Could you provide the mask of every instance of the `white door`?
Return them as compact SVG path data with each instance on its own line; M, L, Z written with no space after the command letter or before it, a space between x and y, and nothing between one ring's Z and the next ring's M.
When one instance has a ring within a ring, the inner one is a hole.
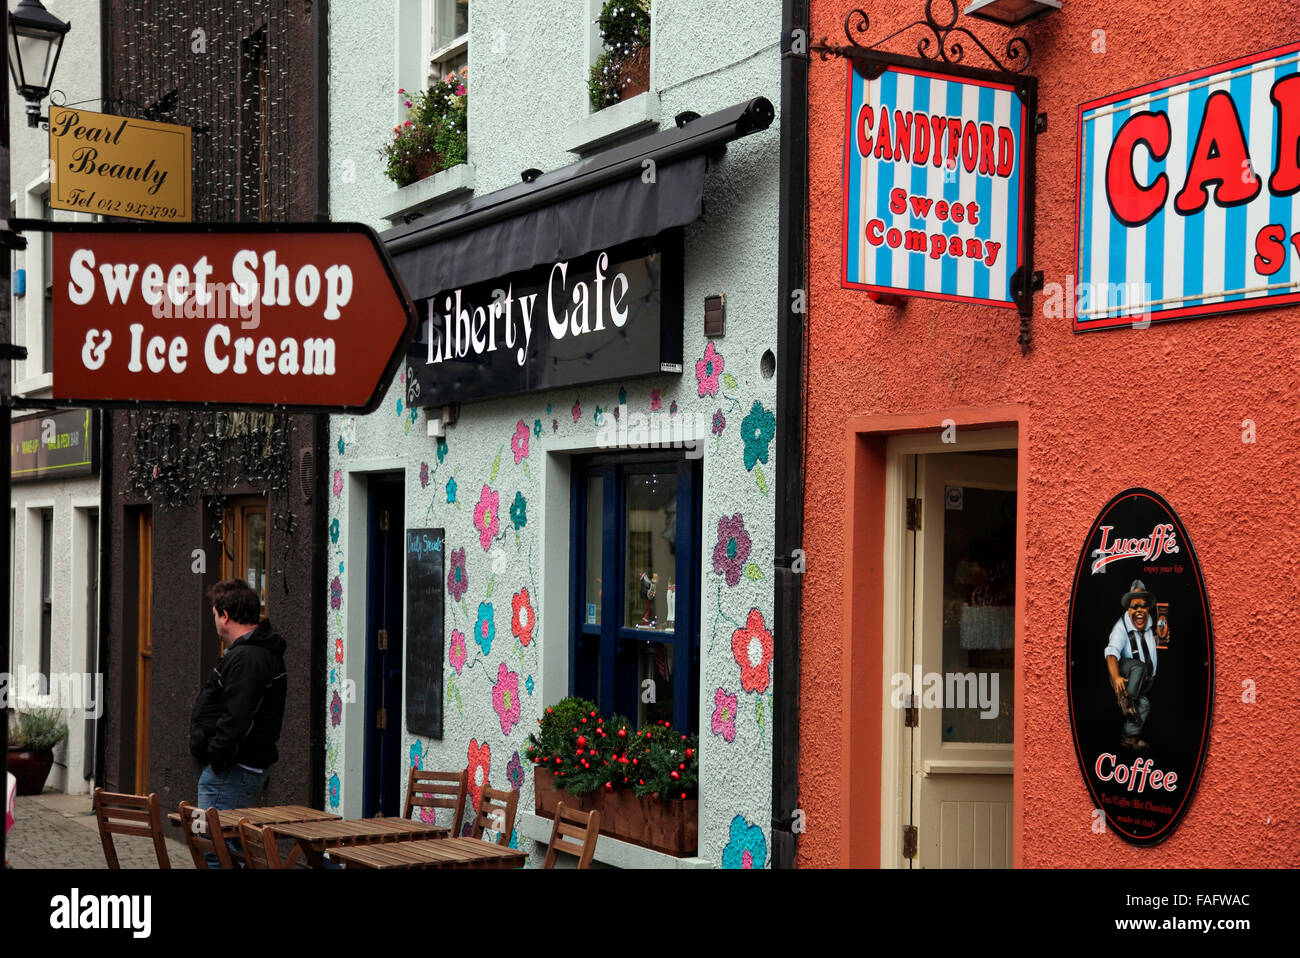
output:
M1007 450L919 455L913 459L914 493L920 493L920 529L910 532L913 568L905 577L910 593L907 646L910 650L915 724L905 726L911 773L908 805L917 850L911 864L922 867L1010 867L1012 860L1013 713L1015 664L1014 625L1016 522L1016 451Z

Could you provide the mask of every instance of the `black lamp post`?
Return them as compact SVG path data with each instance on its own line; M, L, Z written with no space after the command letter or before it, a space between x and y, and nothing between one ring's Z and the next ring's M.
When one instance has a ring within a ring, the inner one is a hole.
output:
M16 11L9 13L6 0L0 0L0 31L6 38L0 50L0 60L7 60L18 91L27 101L28 126L37 127L41 123L40 102L49 94L65 34L71 26L48 13L38 0L21 0ZM7 216L0 218L0 434L0 537L0 543L7 543L10 534L11 464L11 361L26 359L26 348L10 344L10 251L25 249L26 239L9 228ZM11 556L0 544L0 674L8 676L11 666L9 658ZM0 197L7 198L10 192L8 90L0 94ZM0 732L8 733L8 702L0 702ZM5 832L0 829L0 859L5 858ZM7 774L1 776L5 802L8 798ZM0 62L0 78L6 70ZM7 773L7 750L3 769Z
M47 11L39 0L21 0L16 10L9 13L6 39L10 71L17 89L27 102L26 110L29 127L36 127L42 122L49 122L40 116L40 104L49 94L64 38L72 26Z

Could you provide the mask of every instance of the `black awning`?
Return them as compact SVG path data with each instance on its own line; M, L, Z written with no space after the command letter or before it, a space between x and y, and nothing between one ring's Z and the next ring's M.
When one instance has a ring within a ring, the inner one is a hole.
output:
M465 202L434 223L414 222L382 234L411 298L417 300L451 289L659 233L695 221L701 214L706 155L724 148L729 141L766 128L773 121L773 104L761 97L703 117L679 116L679 126L628 143L517 185Z

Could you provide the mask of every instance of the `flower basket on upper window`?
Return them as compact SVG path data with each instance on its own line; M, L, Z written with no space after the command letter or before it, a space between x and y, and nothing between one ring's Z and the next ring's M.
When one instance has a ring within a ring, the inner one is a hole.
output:
M651 25L650 14L650 0L605 0L599 20L604 51L591 68L589 90L592 108L595 112L649 90L650 48Z
M384 174L400 188L467 161L467 67L462 67L459 72L451 73L421 93L410 95L400 88L398 94L407 110L406 119L393 129L393 140L380 151L386 163Z

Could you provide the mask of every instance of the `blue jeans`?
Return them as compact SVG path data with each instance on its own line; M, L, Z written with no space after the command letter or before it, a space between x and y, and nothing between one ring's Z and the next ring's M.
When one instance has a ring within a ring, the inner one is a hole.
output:
M267 772L253 772L233 764L226 771L218 773L212 770L210 766L203 769L198 781L198 809L212 808L226 810L257 806L266 783ZM242 849L236 839L226 842L233 852L242 855ZM211 853L206 853L209 868L219 868L216 856Z

